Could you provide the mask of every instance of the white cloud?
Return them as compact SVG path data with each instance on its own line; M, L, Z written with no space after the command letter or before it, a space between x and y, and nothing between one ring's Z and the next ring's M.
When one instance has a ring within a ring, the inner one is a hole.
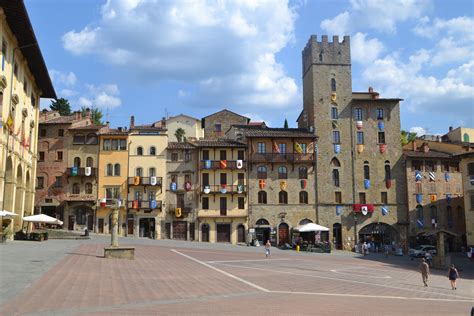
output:
M59 95L59 97L67 98L71 97L75 95L77 95L77 91L69 89L61 89Z
M384 45L376 38L372 39L367 39L367 34L359 32L351 37L351 56L353 60L362 64L368 64L372 62L379 57L379 56L385 49Z
M79 98L80 105L91 106L95 106L99 108L113 108L117 107L121 105L121 100L119 97L120 92L118 86L114 84L105 84L96 86L89 84L86 85L88 92L83 97Z
M419 136L425 135L427 134L426 130L422 127L413 127L411 128L410 128L409 132L412 133L416 133L418 137Z
M396 33L396 24L407 20L421 17L424 12L430 7L430 1L426 0L369 0L350 0L351 6L350 10L342 13L331 19L323 20L320 25L322 29L333 35L348 35L360 30L369 29L391 33Z
M49 70L49 74L53 83L66 86L71 87L75 85L77 81L76 75L72 72L64 72L53 69Z
M148 83L166 80L175 80L196 86L196 93L180 97L191 98L196 102L213 103L219 97L221 103L240 106L289 107L299 101L298 91L295 79L288 76L283 67L275 58L276 54L294 39L294 23L296 15L286 0L280 1L156 1L136 0L134 1L108 1L102 8L102 16L100 21L94 21L95 29L87 25L82 31L71 31L63 35L63 45L66 50L78 55L98 55L104 63L122 67L129 77L136 78Z

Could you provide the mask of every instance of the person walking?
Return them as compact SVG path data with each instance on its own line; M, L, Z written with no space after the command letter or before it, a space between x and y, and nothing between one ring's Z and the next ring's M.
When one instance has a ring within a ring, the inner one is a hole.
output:
M454 265L455 264L451 264L451 265L448 271L448 277L450 281L452 289L452 290L456 290L456 281L458 277L459 279L459 274L457 270Z
M270 251L271 245L269 241L268 239L265 245L265 252L266 258L269 258L270 256Z
M365 255L363 256L367 255L368 247L366 242L364 242L362 246L363 255Z
M425 258L422 258L419 267L422 277L423 282L425 287L429 286L428 285L427 283L429 274L430 274L430 270L428 265L426 262Z

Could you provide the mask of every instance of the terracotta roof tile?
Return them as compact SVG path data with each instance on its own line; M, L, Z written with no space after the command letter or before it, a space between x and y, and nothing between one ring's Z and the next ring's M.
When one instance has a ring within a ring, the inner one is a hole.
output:
M193 140L192 144L199 147L241 147L243 148L248 146L244 143L240 142L230 139L224 138L217 138L215 139L206 139L194 141Z
M300 128L259 128L254 126L244 125L233 125L237 128L242 129L245 136L250 138L255 137L268 137L285 138L289 137L298 138L317 138L317 136L310 132L306 129Z
M168 144L167 148L170 149L196 149L196 146L188 142L168 142Z
M419 151L405 150L404 153L407 157L414 158L452 158L453 156L454 155L445 152L437 151L432 149L427 152Z

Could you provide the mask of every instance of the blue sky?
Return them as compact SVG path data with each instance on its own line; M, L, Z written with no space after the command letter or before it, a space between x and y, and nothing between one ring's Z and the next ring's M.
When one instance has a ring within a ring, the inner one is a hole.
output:
M135 115L137 123L150 123L164 116L184 113L200 118L226 107L257 120L264 120L274 127L281 127L286 117L292 127L302 107L301 52L310 35L351 35L353 91L366 91L370 85L384 97L399 97L405 100L401 104L402 128L431 133L445 133L449 126L474 126L474 2L467 0L434 1L383 0L215 1L173 1L25 0L26 5L58 96L68 98L74 108L93 105L101 107L113 126L128 125L130 115ZM50 103L43 100L42 107Z

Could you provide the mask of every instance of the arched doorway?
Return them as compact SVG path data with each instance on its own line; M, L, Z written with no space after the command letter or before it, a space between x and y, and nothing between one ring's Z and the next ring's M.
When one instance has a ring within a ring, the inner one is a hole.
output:
M334 223L333 226L333 243L335 248L338 249L342 249L342 227L340 223Z
M284 243L289 243L289 227L287 223L281 222L278 228L278 245L280 246L286 244Z
M398 242L398 234L397 230L390 225L383 223L371 223L361 228L359 232L359 238L360 242L373 242L375 247L378 247L378 249L382 249L383 245L390 245L394 242Z
M240 224L239 224L237 228L237 242L240 243L245 243L245 229L244 225Z
M270 240L270 235L271 229L270 224L267 219L262 218L256 221L255 230L256 238L260 243L262 246L268 240Z
M77 229L82 230L86 227L91 231L93 230L94 216L94 212L91 207L90 207L86 205L81 205L77 207L76 207L74 212L75 216L71 215L68 217L72 218L73 222L72 229L69 224L68 227L69 230ZM76 227L74 229L74 218L75 220ZM110 229L112 229L112 226L110 226Z
M201 225L201 241L204 242L209 242L209 224L205 223Z

